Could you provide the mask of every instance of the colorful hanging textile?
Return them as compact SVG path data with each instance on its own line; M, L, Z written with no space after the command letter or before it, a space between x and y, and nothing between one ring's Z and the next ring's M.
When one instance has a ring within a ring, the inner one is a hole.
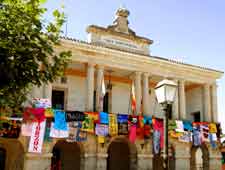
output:
M98 138L98 141L99 144L104 144L105 142L105 137L103 136L98 136L97 140Z
M31 136L32 132L33 123L23 123L21 127L21 135L24 136Z
M193 122L193 142L194 146L200 146L202 143L200 130L200 126L199 123Z
M100 112L99 115L100 119L100 123L103 124L109 124L109 122L108 113L102 112Z
M44 136L44 141L47 142L51 142L52 140L52 138L50 136L51 125L51 121L47 119L46 122L46 126Z
M180 139L178 138L184 134L181 132L177 132L173 130L170 130L169 132L169 136L176 139Z
M119 114L117 115L118 127L118 134L121 135L128 135L128 115Z
M208 123L204 123L200 124L200 130L201 134L202 142L209 142L209 130Z
M64 130L59 130L54 128L54 124L52 121L51 126L50 133L50 137L57 138L68 138L69 134L69 132L67 129L66 131ZM68 130L68 125L67 124L67 128Z
M23 114L23 119L27 122L31 121L36 122L41 122L45 120L45 116L44 113L45 109L43 108L26 108Z
M76 111L66 111L66 120L67 122L76 121L84 121L85 119L85 117L84 112Z
M144 139L144 117L142 116L138 116L137 132L137 138L141 140Z
M118 123L128 123L128 115L124 114L118 114L117 117Z
M160 131L156 130L154 130L153 135L153 144L154 154L158 154L160 150L160 135L161 137Z
M215 123L209 123L209 133L217 133L217 128Z
M177 120L176 119L176 123L177 129L176 127L176 132L184 132L184 130L183 121Z
M176 130L177 128L176 121L174 120L169 120L168 125L168 130Z
M68 127L65 119L65 112L60 110L54 110L54 121L55 119L54 125L54 129L59 130L61 130L68 131Z
M46 121L41 121L43 122L34 122L32 128L32 132L29 145L28 152L37 153L41 153L42 151L42 147L44 138L44 134L45 130Z
M54 117L54 113L53 109L49 108L47 108L46 110L45 108L44 114L46 118L53 118Z
M215 133L210 133L209 136L210 144L213 149L215 149L217 147L216 140L217 142L217 137Z
M163 119L158 119L154 118L153 125L153 129L160 132L159 135L160 133L160 147L162 150L164 143L164 130L163 123Z
M90 114L85 114L85 118L83 122L82 123L82 131L89 132L90 133L94 133L94 119L92 115Z
M109 114L109 134L110 136L114 136L118 135L118 128L117 119L117 115L115 114Z
M181 134L178 138L179 141L188 143L191 142L192 142L192 133L190 132L184 131L186 132L181 133Z
M151 135L151 125L147 124L145 124L144 127L144 139L150 139Z
M51 108L52 107L51 100L46 98L33 98L32 100L32 104L33 104L35 108Z
M133 115L129 115L128 120L128 124L133 125L137 125L138 121L138 116Z
M135 143L136 137L136 131L137 129L136 125L131 125L129 133L129 139L131 143Z
M109 134L108 131L108 125L102 124L96 124L95 130L95 134L99 136L107 136Z
M82 142L87 140L87 132L82 130L81 127L82 129L82 123L80 122L78 122L78 127L77 131L76 140L78 142Z
M144 120L143 120L145 125L151 125L152 123L152 117L150 116L144 115Z
M68 142L75 142L76 141L76 137L78 128L78 122L77 122L73 121L75 122L70 122L68 123L69 129L69 135L67 139L65 140Z
M94 122L95 123L100 123L100 121L99 112L84 112L86 116L87 114Z
M190 121L185 120L184 122L183 120L183 126L185 131L192 131L193 130L192 126L192 122Z

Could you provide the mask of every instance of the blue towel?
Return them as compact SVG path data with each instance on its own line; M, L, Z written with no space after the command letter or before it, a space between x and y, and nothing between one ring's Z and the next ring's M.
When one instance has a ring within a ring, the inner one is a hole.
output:
M100 112L99 115L100 119L100 123L103 124L109 124L109 122L108 113L102 112Z
M188 131L192 131L193 130L192 123L189 121L183 121L184 130Z
M144 124L146 124L151 125L152 123L152 117L150 116L144 116Z
M128 115L122 114L118 114L117 117L118 123L127 123L128 121Z
M60 130L67 131L68 129L65 117L65 112L60 110L54 110L54 118L55 120L54 127L56 130Z

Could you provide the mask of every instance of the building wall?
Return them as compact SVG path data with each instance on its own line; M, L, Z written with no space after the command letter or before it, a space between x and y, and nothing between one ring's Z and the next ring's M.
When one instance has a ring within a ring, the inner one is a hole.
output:
M200 87L196 88L195 88L187 91L186 94L186 105L187 119L192 120L193 120L193 116L190 114L192 113L200 111L201 118L203 121L203 89Z
M115 113L127 113L132 109L129 107L130 103L130 93L131 85L129 84L114 82L113 81L112 94L112 112Z
M85 111L86 96L86 79L85 77L71 76L67 76L67 82L66 84L58 83L57 82L53 84L53 89L65 89L66 93L66 109L69 110Z

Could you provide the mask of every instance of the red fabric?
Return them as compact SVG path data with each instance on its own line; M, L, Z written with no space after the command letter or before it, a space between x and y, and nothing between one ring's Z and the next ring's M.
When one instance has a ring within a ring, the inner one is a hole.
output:
M144 125L144 137L146 138L150 138L150 133L151 129L150 125Z
M131 143L135 143L136 137L136 131L137 129L135 125L134 125L130 127L129 135L129 139Z
M137 133L137 138L140 139L144 139L144 117L142 116L138 116L138 120Z
M153 124L153 126L154 130L158 130L160 133L160 147L162 150L164 143L164 130L163 123L163 119L154 119Z
M26 108L23 114L23 117L25 121L41 122L45 120L45 114L44 116L45 109L43 108Z
M99 112L84 112L84 114L86 114L90 115L93 119L95 124L100 123L100 121Z

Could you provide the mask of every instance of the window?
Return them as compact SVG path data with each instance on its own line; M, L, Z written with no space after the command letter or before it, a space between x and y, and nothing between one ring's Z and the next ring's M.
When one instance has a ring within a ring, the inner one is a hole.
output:
M6 150L4 148L0 148L0 169L3 170L5 169L6 153Z
M107 91L106 93L103 100L103 112L109 112L109 94Z
M193 121L196 122L200 122L201 118L200 117L200 111L192 113L193 117Z
M55 109L59 109L63 110L65 109L65 105L64 100L65 94L64 90L53 90L52 93L52 107Z

